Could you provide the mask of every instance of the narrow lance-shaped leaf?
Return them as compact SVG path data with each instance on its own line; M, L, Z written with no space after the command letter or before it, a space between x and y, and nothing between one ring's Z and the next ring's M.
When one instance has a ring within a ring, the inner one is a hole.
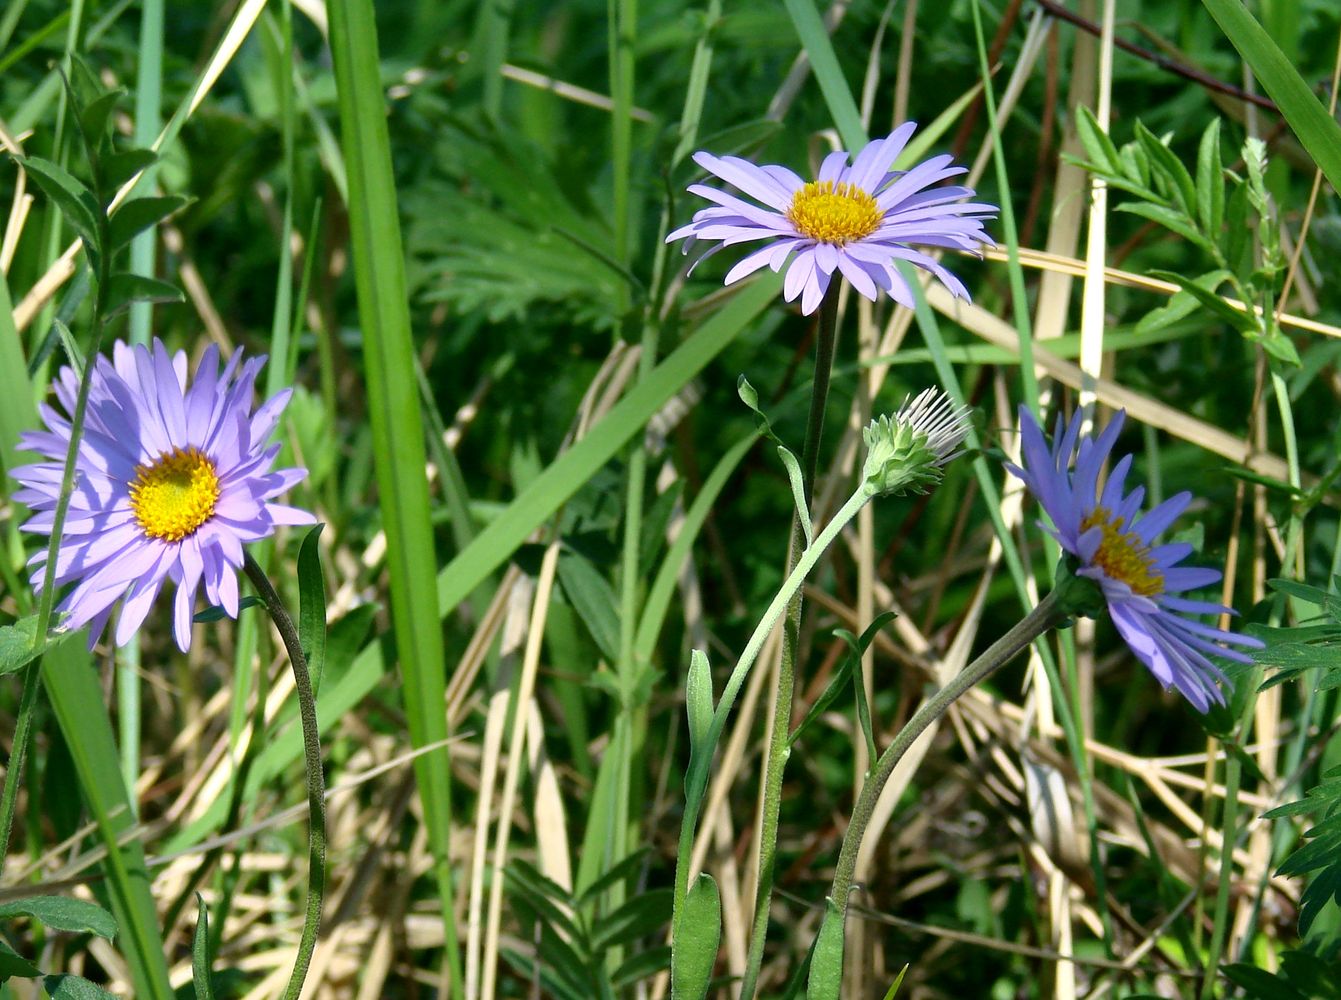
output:
M208 909L202 895L197 891L198 917L192 945L192 980L197 1000L213 1000L211 961L209 949Z
M308 668L313 680L314 693L318 689L324 666L326 647L326 603L324 578L322 574L318 541L325 524L317 524L307 532L300 547L297 563L300 595L298 627L301 646L308 661Z
M179 210L188 203L188 199L178 196L134 198L126 202L111 216L109 227L109 245L112 252L127 245L137 234L161 221Z

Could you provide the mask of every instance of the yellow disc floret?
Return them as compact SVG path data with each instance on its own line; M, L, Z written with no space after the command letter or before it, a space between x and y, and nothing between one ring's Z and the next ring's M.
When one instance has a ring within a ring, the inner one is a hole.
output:
M174 543L192 534L213 515L220 492L219 479L213 462L193 446L161 454L154 462L137 466L135 479L130 486L130 503L137 521L147 536Z
M841 246L868 236L878 228L882 215L875 198L857 186L843 182L819 181L808 183L794 195L786 216L800 233L817 241Z
M1154 566L1154 559L1149 549L1136 534L1121 531L1110 511L1100 505L1083 519L1080 526L1082 533L1098 525L1102 530L1102 541L1092 560L1112 579L1126 583L1136 595L1149 596L1163 592L1164 578Z

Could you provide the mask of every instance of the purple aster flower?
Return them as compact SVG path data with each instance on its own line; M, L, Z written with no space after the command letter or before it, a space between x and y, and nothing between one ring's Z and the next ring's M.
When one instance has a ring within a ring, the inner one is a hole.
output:
M690 223L667 236L667 242L684 238L686 254L697 239L722 241L699 257L695 264L723 247L760 240L769 241L734 265L724 279L728 285L768 265L776 273L787 267L783 293L788 303L800 296L802 312L808 315L818 307L836 270L862 295L874 301L881 288L906 308L915 306L912 291L894 264L902 259L933 274L957 297L970 298L962 282L933 258L912 248L910 244L978 253L980 244L994 245L981 222L997 215L996 205L962 202L975 193L964 186L930 187L939 181L966 172L947 155L933 157L904 172L890 169L917 127L909 121L884 138L867 143L849 167L847 152L836 151L824 158L817 180L807 183L785 166L759 166L738 157L694 153L696 163L765 206L761 207L704 184L693 184L687 189L715 204L696 213Z
M1227 679L1207 654L1249 664L1253 658L1231 646L1260 650L1262 642L1205 624L1192 616L1234 613L1230 607L1176 595L1216 584L1222 577L1220 570L1177 565L1194 550L1188 543L1155 544L1155 540L1187 508L1193 494L1182 492L1141 514L1145 491L1140 485L1124 494L1125 480L1133 460L1129 454L1116 463L1100 490L1099 473L1109 458L1126 416L1121 410L1099 435L1080 438L1082 415L1078 410L1066 424L1058 417L1050 449L1035 418L1022 406L1020 410L1023 469L1007 462L1007 468L1026 483L1054 524L1048 531L1080 565L1076 573L1097 582L1117 630L1133 652L1166 688L1175 687L1199 711L1205 713L1212 702L1224 704L1225 698L1217 683Z
M117 601L123 601L114 639L123 646L140 626L165 580L175 582L174 633L179 648L188 649L196 594L202 583L208 600L236 618L239 602L236 570L243 565L243 544L270 536L277 525L314 523L312 514L271 501L307 476L304 468L271 469L280 444L266 445L292 390L281 392L252 412L255 379L266 358L243 359L239 349L220 373L217 347L207 348L193 382L188 387L186 354L170 355L156 338L152 349L116 342L111 359L95 358L72 495L57 556L55 585L76 584L55 609L68 614L61 627L74 630L92 622L90 647L101 634ZM39 408L48 430L23 434L20 447L50 460L15 468L11 474L23 487L13 497L36 512L22 530L50 535L71 433L71 422L48 405ZM71 368L63 367L53 389L66 414L74 412L80 381ZM47 560L45 549L30 560L33 587L40 590Z

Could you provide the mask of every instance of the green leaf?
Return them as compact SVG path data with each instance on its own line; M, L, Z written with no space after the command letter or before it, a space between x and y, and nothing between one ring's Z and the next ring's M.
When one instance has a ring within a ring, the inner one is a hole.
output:
M868 137L856 102L843 72L828 31L813 0L783 0L805 51L831 117L846 148L855 152L864 146Z
M24 170L57 206L66 220L80 237L89 251L91 260L96 260L100 251L97 236L97 219L102 212L91 190L57 163L38 157L17 158Z
M182 301L184 297L180 289L167 282L130 273L118 273L112 275L108 281L106 317L109 318L130 307L133 302L146 301L157 303L174 303Z
M673 891L668 888L647 891L635 895L609 914L599 919L593 927L592 938L592 951L599 954L612 947L630 946L639 939L652 934L666 925L671 917Z
M659 973L670 966L672 958L672 948L663 945L640 950L618 967L611 976L610 985L616 990L621 990Z
M558 576L566 596L586 626L602 655L612 664L618 661L619 629L618 603L610 583L588 559L573 549L565 547L559 557Z
M8 946L4 941L0 939L0 984L12 977L33 978L42 975L39 969Z
M14 624L0 627L0 675L18 672L41 653L45 644L34 646L37 624L37 615L33 614L17 620Z
M844 940L844 913L833 901L829 900L812 957L807 985L807 1000L838 1000L842 983Z
M1113 174L1122 174L1122 165L1117 150L1112 141L1100 127L1092 111L1084 105L1079 105L1075 123L1076 131L1090 161L1104 173Z
M1160 270L1151 270L1151 276L1176 283L1224 321L1244 333L1252 333L1256 331L1256 321L1254 317L1233 307L1214 291L1209 291L1198 284L1199 279L1189 279L1175 272Z
M737 386L738 397L755 413L755 421L757 430L780 448L784 447L783 443L773 431L769 419L759 406L757 391L743 374L738 377Z
M1341 127L1312 92L1311 88L1241 0L1202 0L1230 42L1234 45L1286 119L1288 124L1335 190L1341 191Z
M297 561L299 589L299 613L297 625L301 647L308 662L309 673L312 678L314 691L318 689L324 668L327 642L325 584L321 566L318 539L325 524L316 524L305 535L301 544Z
M1127 202L1117 206L1115 210L1137 215L1154 221L1199 247L1213 257L1218 250L1196 227L1189 216L1179 209L1146 202Z
M686 687L686 704L691 752L702 752L711 750L703 745L710 729L714 710L713 701L713 688L709 663L704 651L696 649L691 652L691 660Z
M789 737L789 746L795 743L801 736L829 707L839 697L858 668L862 657L881 630L898 615L893 611L886 611L876 617L857 639L846 629L835 629L833 634L847 642L850 652L834 672L820 697L813 703L803 719ZM863 680L859 676L855 686L860 693L860 701L863 706L865 702ZM868 712L864 712L863 726L869 728L870 721Z
M131 149L106 155L102 161L104 181L109 189L118 189L135 175L158 161L158 155L149 149Z
M884 1000L894 1000L910 966L905 964L885 995Z
M703 1000L707 993L716 959L721 933L721 906L719 892L715 882L708 873L701 873L688 892L675 930L671 966L671 1000Z
M117 925L114 917L100 906L89 901L57 896L36 896L0 904L0 919L11 919L20 915L34 918L52 930L75 933L89 933L110 940L117 934Z
M793 497L794 507L802 528L807 547L813 544L814 534L805 494L805 486L799 462L790 450L780 445L777 450L787 471Z
M113 90L102 94L79 111L79 123L85 140L95 153L102 140L106 137L108 121L116 106L126 92L122 90Z
M88 980L76 975L51 975L45 977L43 985L51 1000L117 1000L116 996Z
M632 879L636 876L647 858L651 848L644 847L635 851L612 866L577 895L574 901L577 907L584 907L604 894L615 884Z
M1135 329L1136 334L1150 333L1165 328L1195 312L1201 305L1201 299L1187 291L1181 290L1170 297L1166 305L1155 309L1145 315L1138 323ZM1192 284L1213 295L1221 284L1233 276L1226 270L1216 270L1191 279Z
M1223 224L1225 195L1225 183L1221 158L1220 141L1220 118L1213 119L1203 134L1199 146L1198 154L1196 187L1198 219L1203 230L1213 239L1217 240Z
M111 217L109 225L109 241L111 253L129 244L135 235L156 224L176 212L189 203L189 199L177 196L135 198L123 203Z
M1134 127L1138 141L1149 158L1157 179L1161 180L1183 215L1190 218L1197 204L1196 190L1191 176L1184 165L1163 140L1152 133L1139 119Z
M193 621L199 623L212 623L231 617L222 606L212 605L196 613L193 617ZM251 595L240 597L238 604L239 616L244 610L257 606L263 606L263 602L258 597Z
M192 978L197 1000L213 1000L213 992L211 976L211 958L209 952L208 910L202 895L197 891L198 915L196 928L193 935L192 952Z

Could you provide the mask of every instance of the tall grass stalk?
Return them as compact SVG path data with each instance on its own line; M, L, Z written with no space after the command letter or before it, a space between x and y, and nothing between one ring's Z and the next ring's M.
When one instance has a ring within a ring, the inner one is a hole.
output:
M423 431L413 370L413 352L398 209L380 74L376 25L371 0L336 0L328 5L345 160L348 171L351 244L363 337L371 427L387 552L393 625L404 682L404 706L414 747L443 743L440 749L418 756L414 764L427 827L444 930L445 956L453 998L461 998L462 979L449 851L452 813L452 777L446 739L444 649L434 600L435 550L430 520Z

